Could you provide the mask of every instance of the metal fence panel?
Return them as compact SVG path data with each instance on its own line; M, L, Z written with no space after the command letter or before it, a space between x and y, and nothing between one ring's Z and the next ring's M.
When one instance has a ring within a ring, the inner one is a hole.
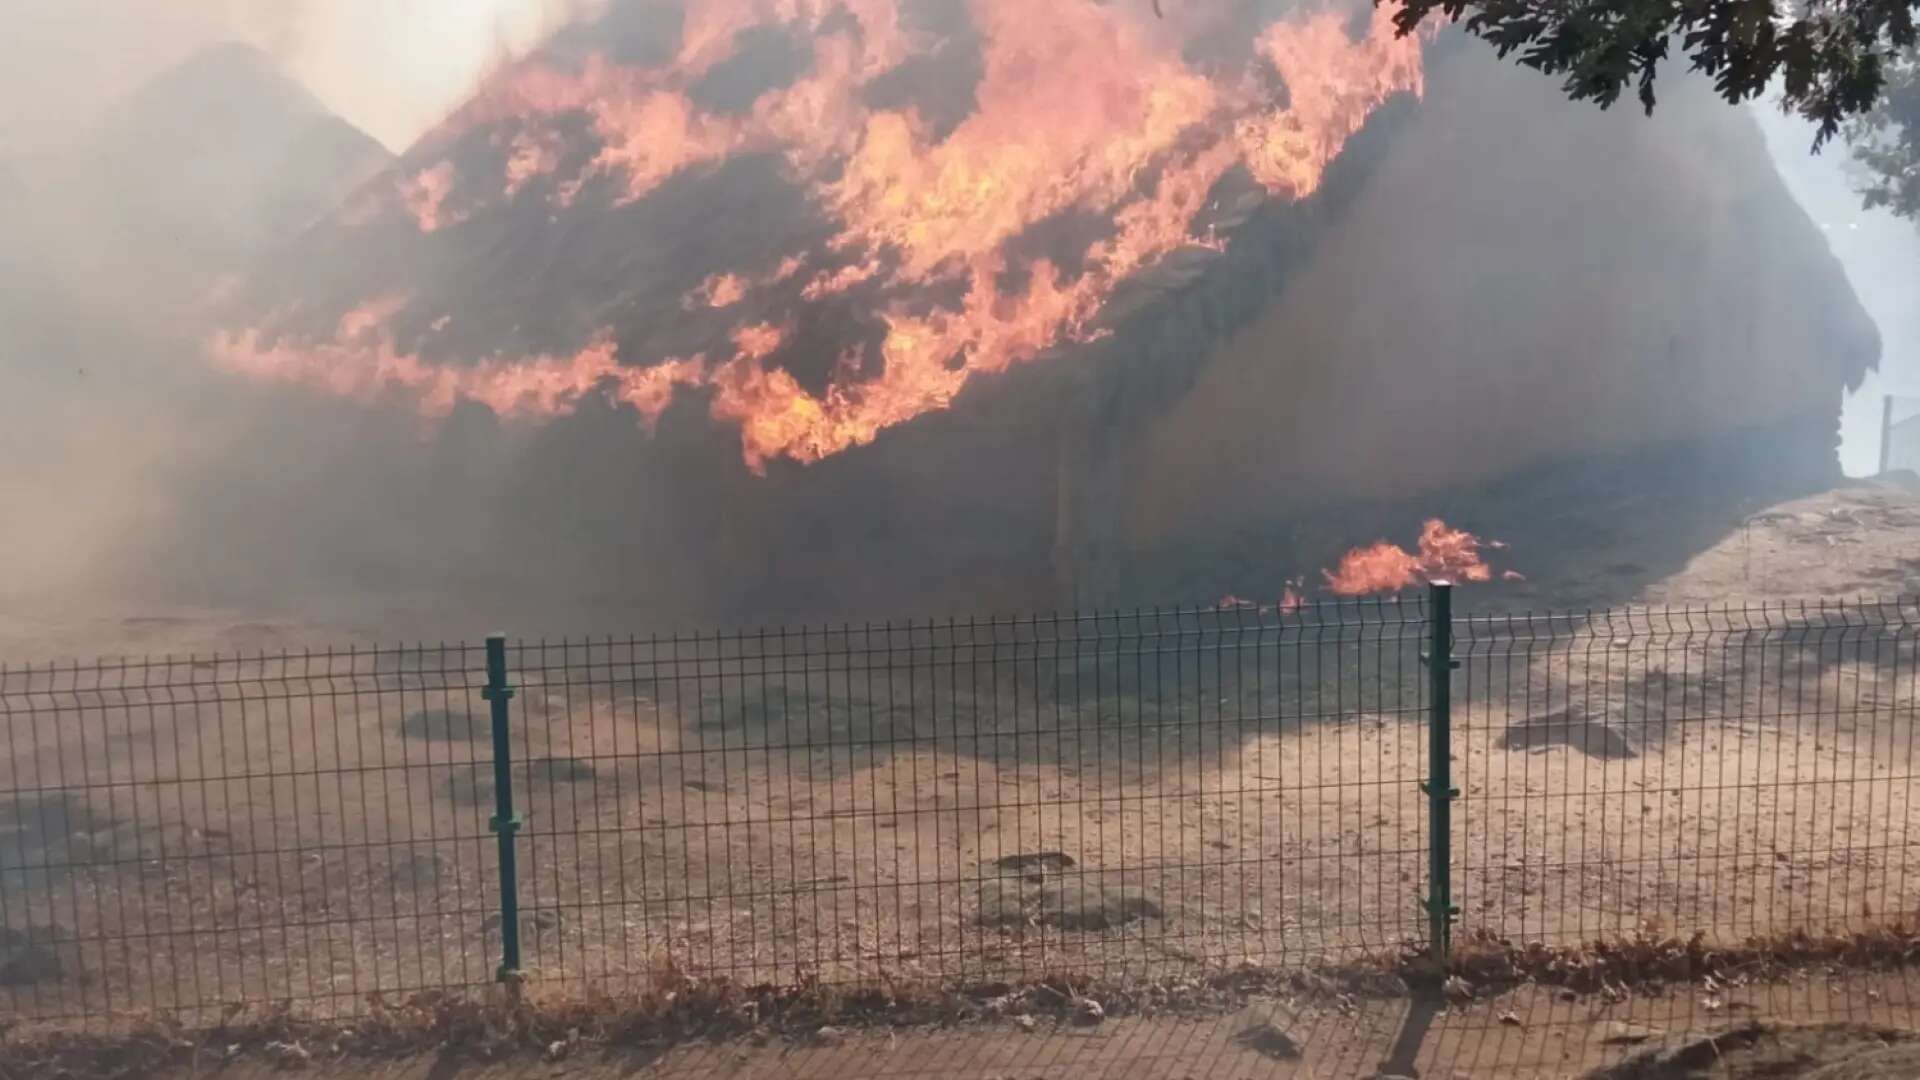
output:
M1249 961L1285 964L1406 946L1422 933L1412 891L1421 866L1419 604L1364 603L1281 612L1253 608L894 623L608 642L524 644L513 651L524 706L521 753L530 764L524 916L528 967L537 978L620 980L659 964L748 982L923 977L963 980L1077 971L1148 972Z
M673 972L756 983L998 980L1057 974L1170 975L1248 963L1287 967L1430 947L1422 897L1444 869L1463 930L1549 943L1698 932L1716 940L1914 924L1920 879L1909 881L1919 608L1915 600L1453 617L1451 690L1434 699L1421 650L1447 644L1418 600L866 624L612 640L506 643L500 654L514 696L486 698L486 650L468 645L0 668L0 1016L88 1024L159 1012L206 1022L231 1005L289 1004L304 1016L352 1016L378 995L484 988L496 975L511 918L527 979L614 986ZM1430 713L1452 724L1446 759L1459 800L1428 805ZM503 903L498 822L515 819L519 907ZM509 757L497 758L489 707L504 704ZM1452 827L1431 835L1428 813L1449 810Z
M484 984L492 975L485 922L494 910L493 862L484 823L457 798L485 765L484 724L471 691L480 684L480 653L464 647L434 646L265 656L123 660L0 669L0 712L5 762L0 765L0 1011L15 1018L82 1020L119 1014L174 1013L189 1021L213 1019L226 1004L296 1002L311 1016L358 1012L372 993Z
M1793 932L1836 934L1913 919L1920 910L1920 878L1908 880L1913 805L1916 645L1920 608L1910 600L1700 607L1466 618L1455 623L1464 672L1458 690L1455 746L1464 790L1455 844L1462 878L1458 897L1466 923L1518 942L1574 943L1642 934L1701 934L1721 944Z
M1920 398L1887 396L1884 405L1880 471L1901 470L1920 472Z

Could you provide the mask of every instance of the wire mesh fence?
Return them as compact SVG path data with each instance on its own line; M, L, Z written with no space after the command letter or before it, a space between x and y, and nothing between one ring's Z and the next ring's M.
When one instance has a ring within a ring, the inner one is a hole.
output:
M1894 470L1920 471L1920 398L1889 395L1884 398L1880 468L1881 474Z
M483 985L492 977L484 923L498 908L487 822L458 797L489 757L468 735L487 730L470 709L483 677L476 648L436 647L263 656L150 659L0 669L0 724L6 728L0 792L0 1002L13 1017L83 1018L158 1011L203 1018L228 1003L298 1002L320 1016L359 1009L371 992Z
M485 649L455 646L0 668L0 1012L15 1018L87 1023L158 1010L204 1021L232 1004L289 1004L307 1016L352 1016L379 995L488 986L516 929L524 977L567 986L642 981L662 967L753 984L923 979L959 983L1059 974L1163 975L1243 964L1305 965L1428 947L1429 857L1438 850L1464 928L1563 943L1654 929L1719 936L1845 930L1911 918L1920 881L1907 882L1918 610L1913 602L1453 618L1453 692L1437 703L1428 692L1429 602L1415 598L1341 603L871 624L613 640L509 643L503 651L514 695L488 699ZM1429 831L1432 726L1438 723L1460 794L1450 827ZM496 824L515 820L516 887L503 891Z
M557 979L621 978L653 957L751 982L925 975L946 979L997 978L1062 970L1117 972L1254 960L1285 961L1397 945L1419 931L1405 892L1422 859L1417 793L1420 605L1379 604L1331 606L1289 616L1249 609L893 624L660 641L521 647L517 667L530 721L520 729L536 771L526 839L527 967Z
M1722 944L1791 933L1838 934L1915 921L1920 880L1908 881L1913 810L1916 636L1920 607L1911 599L1662 609L1460 619L1454 626L1463 677L1454 711L1454 747L1465 781L1455 846L1465 922L1516 941L1581 942L1643 933L1700 934Z

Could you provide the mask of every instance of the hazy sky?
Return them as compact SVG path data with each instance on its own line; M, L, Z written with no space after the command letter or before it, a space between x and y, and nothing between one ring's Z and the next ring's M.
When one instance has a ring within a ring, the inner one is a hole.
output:
M90 121L106 103L206 44L229 40L252 42L278 57L286 70L342 115L397 151L454 106L503 52L526 49L573 3L562 0L0 0L0 152L34 153L54 146Z

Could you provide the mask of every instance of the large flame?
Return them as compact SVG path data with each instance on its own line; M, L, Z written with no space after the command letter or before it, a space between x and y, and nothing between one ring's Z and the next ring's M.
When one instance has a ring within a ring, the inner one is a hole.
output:
M1385 541L1347 552L1335 570L1323 571L1327 589L1336 595L1351 596L1395 592L1423 582L1439 580L1485 582L1491 579L1491 571L1479 554L1484 542L1470 532L1449 527L1440 519L1427 520L1419 537L1417 551L1411 552Z
M680 387L705 387L713 416L740 425L744 460L757 471L777 456L808 462L872 441L881 430L948 405L976 375L1003 371L1059 345L1095 338L1094 319L1121 281L1180 249L1218 244L1193 230L1219 180L1239 166L1277 198L1300 199L1316 191L1328 164L1383 100L1421 89L1420 42L1397 36L1384 9L1354 39L1349 10L1310 6L1262 29L1247 70L1208 73L1183 57L1184 36L1205 30L1098 0L966 0L983 59L973 110L943 135L915 109L870 106L869 84L941 44L904 30L898 0L689 0L678 53L655 67L625 66L602 54L567 67L539 58L509 68L410 156L417 165L389 196L423 233L460 228L488 204L543 197L563 210L593 185L613 184L617 201L641 201L676 173L746 151L781 153L793 178L838 225L824 264L798 276L810 253L789 253L778 274L716 273L685 296L689 309L726 310L790 278L807 301L865 287L884 297L877 356L848 355L817 394L770 358L777 347L742 314L731 357L619 360L609 332L576 354L437 366L397 347L391 332L345 320L331 339L290 343L261 328L225 333L214 344L220 362L236 370L355 396L404 391L429 418L470 399L515 419L563 415L596 388L633 404L650 423ZM735 113L702 109L691 90L734 52L739 33L759 27L804 33L813 51L805 72ZM1097 215L1111 225L1070 271L1046 259L1015 260L1008 242L1066 211ZM496 175L461 175L451 150L468 132L491 128ZM598 152L567 155L562 134L586 124L598 139ZM357 203L340 220L362 222L368 209Z

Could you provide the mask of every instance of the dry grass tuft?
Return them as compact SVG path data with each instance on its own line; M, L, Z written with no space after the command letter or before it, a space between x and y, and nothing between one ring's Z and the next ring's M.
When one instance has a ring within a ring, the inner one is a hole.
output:
M620 989L520 979L478 995L431 991L399 999L370 995L362 1016L347 1022L301 1020L285 1008L231 1008L214 1024L195 1029L163 1015L121 1016L102 1032L18 1027L0 1031L0 1080L37 1076L107 1080L206 1067L245 1058L297 1069L315 1061L444 1053L481 1061L532 1053L553 1060L585 1049L725 1038L755 1032L800 1039L854 1027L917 1027L1039 1016L1079 1020L1171 1011L1209 1012L1237 1007L1254 993L1285 993L1298 998L1384 996L1408 992L1392 960L1317 971L1275 971L1246 965L1203 978L1109 980L1055 973L1022 983L988 983L962 987L934 980L879 979L857 986L810 980L783 989L696 978L664 955L643 977Z
M1210 1013L1239 1008L1257 994L1336 1003L1437 992L1443 982L1465 980L1487 990L1527 982L1619 995L1676 983L1765 981L1814 968L1886 969L1920 959L1920 933L1898 927L1830 938L1796 934L1726 948L1646 931L1624 940L1567 948L1508 942L1485 934L1463 935L1444 971L1417 955L1381 956L1338 967L1280 971L1247 964L1202 977L1110 980L1052 972L1026 982L958 986L933 980L880 979L855 986L810 979L789 987L745 986L723 980L695 978L665 953L633 984L615 988L522 979L479 993L427 992L400 999L371 995L362 1016L349 1021L302 1020L285 1007L230 1009L214 1024L195 1028L163 1015L120 1016L102 1033L0 1026L0 1080L40 1077L110 1080L209 1067L245 1057L295 1069L316 1061L442 1053L483 1061L527 1053L553 1060L586 1049L726 1038L755 1032L804 1040L854 1027L915 1027L1043 1016L1074 1020L1172 1012Z
M1672 984L1714 980L1730 985L1775 979L1811 969L1881 970L1912 965L1920 955L1920 931L1895 924L1855 933L1818 936L1799 931L1768 938L1752 938L1733 946L1712 944L1700 933L1685 938L1662 934L1652 925L1625 939L1597 941L1575 947L1551 947L1538 942L1519 944L1487 934L1469 935L1454 946L1448 971L1480 983L1496 985L1530 982L1561 986L1584 992L1620 993Z

